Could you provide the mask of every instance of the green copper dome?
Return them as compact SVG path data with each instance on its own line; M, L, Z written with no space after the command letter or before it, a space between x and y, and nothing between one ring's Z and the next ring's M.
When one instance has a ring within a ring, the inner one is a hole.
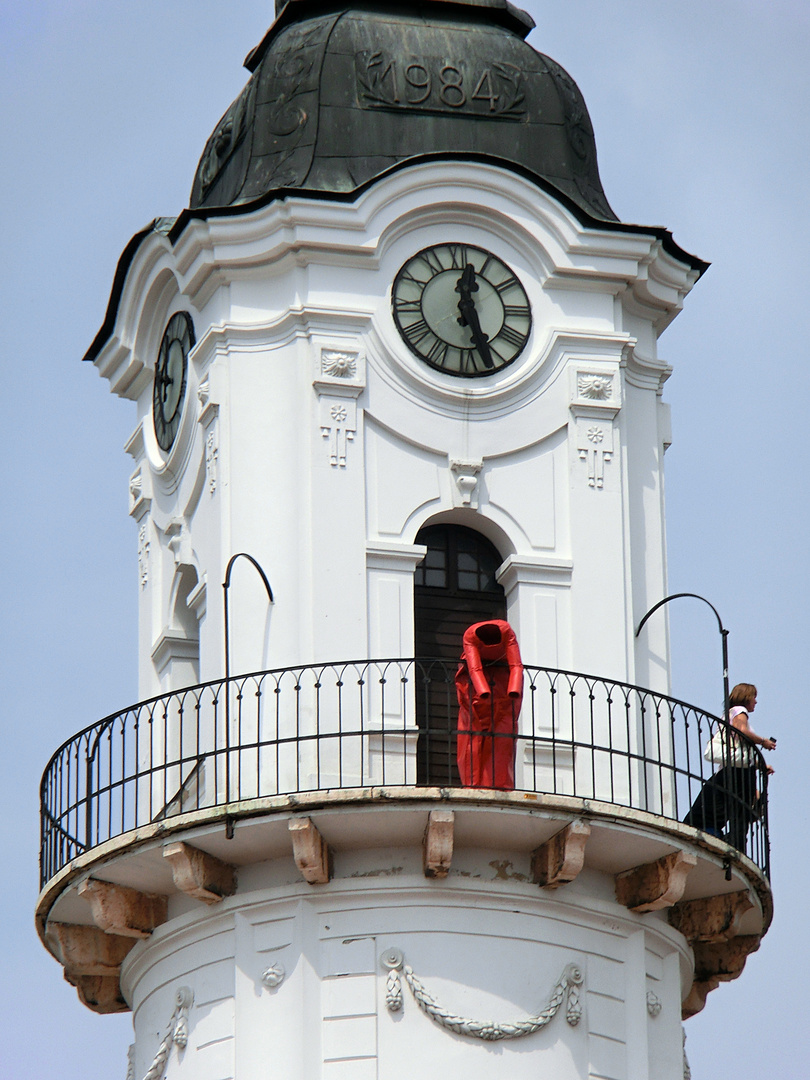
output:
M298 190L326 195L350 193L404 161L452 156L489 161L526 174L558 193L593 219L616 221L600 184L591 122L578 87L560 66L525 43L533 20L504 0L432 0L420 3L320 3L309 0L290 0L245 64L253 75L208 140L195 176L190 205L192 211L249 204L281 191Z

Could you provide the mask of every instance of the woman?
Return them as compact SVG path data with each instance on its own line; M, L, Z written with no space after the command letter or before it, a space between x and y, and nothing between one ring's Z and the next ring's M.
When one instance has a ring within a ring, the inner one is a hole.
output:
M729 828L728 840L737 849L744 850L748 827L756 816L754 805L758 795L757 786L758 760L749 743L770 751L776 748L776 740L758 736L750 726L749 717L757 705L757 690L754 685L742 683L734 687L729 697L728 723L736 732L729 741L721 737L724 755L728 761L706 782L685 819L686 823L719 837L728 822ZM767 766L768 774L773 773L772 766Z

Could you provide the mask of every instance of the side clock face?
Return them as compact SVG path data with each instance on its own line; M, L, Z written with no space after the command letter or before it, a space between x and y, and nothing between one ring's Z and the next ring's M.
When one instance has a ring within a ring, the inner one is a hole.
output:
M393 316L400 334L412 352L430 366L455 376L470 378L487 376L509 365L520 355L528 339L531 328L531 314L528 298L519 280L502 260L481 248L460 244L443 244L427 248L415 255L401 268L394 281L392 292Z
M195 343L193 324L190 315L185 312L178 312L170 319L163 336L155 368L153 391L153 418L155 434L160 448L167 453L171 448L178 432L186 390L188 353Z

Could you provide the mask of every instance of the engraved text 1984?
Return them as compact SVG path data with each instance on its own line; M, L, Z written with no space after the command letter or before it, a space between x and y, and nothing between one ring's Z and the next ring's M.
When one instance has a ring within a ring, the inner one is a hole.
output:
M400 57L381 51L363 51L355 55L359 102L363 108L383 107L410 110L475 115L483 118L521 120L526 116L522 86L523 74L516 66L500 63L485 64L437 57Z

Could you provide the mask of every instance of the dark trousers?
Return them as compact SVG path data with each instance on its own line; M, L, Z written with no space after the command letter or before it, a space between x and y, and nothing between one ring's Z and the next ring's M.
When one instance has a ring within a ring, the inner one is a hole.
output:
M721 838L728 823L729 828L727 841L739 850L744 850L747 831L749 826L756 816L753 806L756 796L756 767L737 768L728 766L720 769L706 781L685 819L685 823Z

